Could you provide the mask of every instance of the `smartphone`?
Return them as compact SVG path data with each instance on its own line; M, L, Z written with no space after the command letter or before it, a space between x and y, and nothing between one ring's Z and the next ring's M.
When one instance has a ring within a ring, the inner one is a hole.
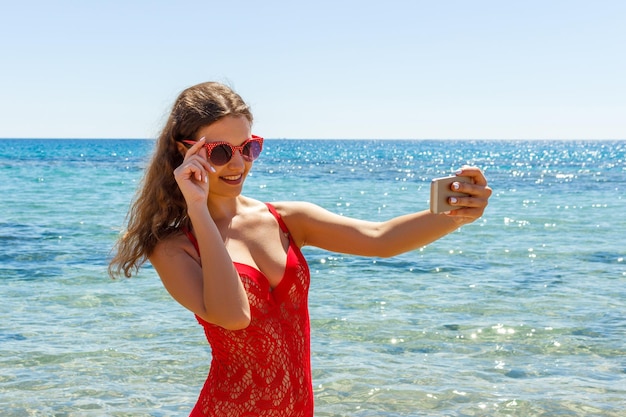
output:
M451 190L451 183L456 182L473 183L472 178L463 176L451 176L449 177L432 179L430 191L430 211L435 214L442 213L459 208L461 206L451 206L448 202L448 198L453 196L464 197L469 195L467 194Z

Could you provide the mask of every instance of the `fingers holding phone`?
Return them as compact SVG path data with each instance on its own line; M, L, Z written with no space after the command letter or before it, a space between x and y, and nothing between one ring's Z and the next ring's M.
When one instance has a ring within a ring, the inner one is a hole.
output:
M466 222L471 222L482 216L492 192L491 188L487 186L487 181L480 169L475 167L464 167L457 171L455 176L433 179L431 183L431 190L430 209L433 214L445 213L451 216L457 217L462 219Z
M443 213L459 208L460 202L460 198L465 197L469 197L469 194L461 192L461 183L472 183L472 178L465 176L451 176L449 177L437 178L432 180L430 191L430 208L431 212L436 214Z

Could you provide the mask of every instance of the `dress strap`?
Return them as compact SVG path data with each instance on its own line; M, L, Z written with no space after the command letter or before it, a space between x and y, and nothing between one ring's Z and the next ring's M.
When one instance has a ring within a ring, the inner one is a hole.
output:
M279 213L276 210L273 205L269 203L265 203L269 210L276 219L283 233L289 234L289 231L287 227Z
M185 234L191 243L192 243L198 254L199 255L200 255L199 248L199 246L196 238L195 237L188 228L183 226L181 229Z

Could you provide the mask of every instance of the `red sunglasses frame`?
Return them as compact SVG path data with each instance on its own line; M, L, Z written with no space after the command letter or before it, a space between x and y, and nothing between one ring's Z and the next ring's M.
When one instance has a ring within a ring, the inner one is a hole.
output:
M218 166L227 164L235 153L237 151L239 151L243 158L247 161L254 161L258 157L252 157L244 154L243 151L244 147L253 142L259 143L260 148L259 151L259 155L262 151L264 138L262 137L254 135L251 135L251 138L246 140L240 145L232 145L231 143L223 141L205 143L203 146L207 151L207 157L213 164ZM211 159L212 151L217 147L223 145L230 148L231 152L230 157L227 161L222 164L216 163ZM195 145L197 141L183 140L182 143L189 145Z

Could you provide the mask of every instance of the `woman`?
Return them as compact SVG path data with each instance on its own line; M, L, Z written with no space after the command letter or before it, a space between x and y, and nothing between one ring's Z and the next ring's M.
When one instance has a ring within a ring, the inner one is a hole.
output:
M388 257L421 247L480 217L485 209L491 191L480 169L464 167L456 174L472 177L473 184L459 183L459 191L470 195L456 200L458 208L446 214L436 215L426 211L405 215L383 222L370 222L341 216L306 202L263 203L241 195L244 181L263 145L263 138L251 135L252 113L240 96L219 83L204 83L185 89L177 99L164 129L157 141L155 154L147 169L142 188L131 209L127 232L117 243L117 253L110 266L112 276L123 274L129 277L149 258L170 295L194 314L204 329L212 350L212 361L209 375L191 416L313 416L313 395L311 379L308 306L309 270L300 248L307 244L335 252L367 256Z

